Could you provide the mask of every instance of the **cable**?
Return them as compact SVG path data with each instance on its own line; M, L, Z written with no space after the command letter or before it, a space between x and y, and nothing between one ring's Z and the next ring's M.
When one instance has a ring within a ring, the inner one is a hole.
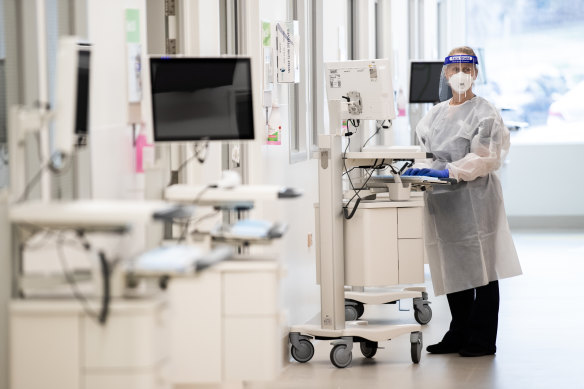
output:
M347 170L346 161L346 154L348 149L350 145L350 136L346 138L348 139L347 145L343 153L343 157L342 157L344 169L346 174L348 178L352 189L354 190L354 186L351 179L351 177L348 173L350 172ZM353 170L354 168L350 169Z
M179 243L186 238L190 222L191 222L191 218L189 218L185 224L185 225L177 243ZM195 204L199 201L203 194L209 189L215 187L214 185L207 185L200 191L194 199L192 203Z
M111 278L110 280L111 272L107 260L103 251L99 251L98 255L100 262L100 266L102 273L103 288L102 301L102 305L101 310L99 314L98 320L101 325L105 324L108 316L111 297Z
M343 212L344 218L348 220L351 219L354 215L358 207L361 200L361 198L358 198L350 214L349 215L348 208L349 207L343 207Z
M379 133L379 131L383 128L387 129L391 127L391 123L391 121L389 122L390 124L389 126L384 126L383 124L388 120L383 120L379 126L374 133L374 134L369 137L365 142L362 147L362 150L372 138Z
M221 211L219 210L215 210L213 211L203 215L196 218L190 218L187 222L187 224L191 224L189 225L194 226L196 225L202 221L216 215ZM178 242L179 242L186 237L186 232L188 229L187 227L183 232L183 236L181 236L181 237Z
M343 174L342 172L342 175L345 175L349 173L355 169L359 167L354 166L356 167L353 167L347 171L346 170Z
M206 158L206 152L208 148L209 142L210 141L205 141L205 142L202 147L202 149L198 149L197 147L197 143L195 143L194 148L194 154L183 162L177 169L177 174L191 161L195 158L201 163L204 163ZM202 156L200 155L202 151L205 152Z
M75 281L69 268L63 251L63 240L62 233L60 233L57 242L57 252L59 260L61 264L62 270L65 277L70 286L74 296L81 303L86 314L90 317L101 323L101 313L98 317L98 314L90 308L89 303L86 298L81 292L78 288L77 282Z
M348 219L352 218L361 200L361 198L358 193L363 190L366 186L368 182L371 178L375 170L383 167L385 162L384 158L378 166L377 163L378 159L376 159L373 166L370 171L369 176L361 187L357 190L353 187L355 194L347 203L347 205L343 207L343 213L345 218ZM355 197L359 197L354 206L350 214L348 212L348 206Z
M24 190L22 194L18 199L16 202L19 203L27 199L28 199L29 193L33 186L34 185L38 182L41 177L43 172L48 166L50 162L46 162L29 181L26 185Z
M111 298L111 276L113 268L116 263L112 261L111 269L104 252L101 250L97 253L100 263L100 267L102 279L102 304L98 319L99 323L103 325L106 321L109 313L109 309ZM91 244L85 235L83 230L76 230L76 237L86 251L91 251Z
M27 200L31 190L34 185L37 184L41 177L44 170L49 169L54 175L60 176L68 172L72 164L72 158L67 158L68 163L64 166L68 168L67 170L61 169L56 169L52 163L52 159L57 156L60 152L56 152L50 157L49 157L48 161L43 164L35 174L29 181L25 186L25 188L23 192L16 202L17 203Z

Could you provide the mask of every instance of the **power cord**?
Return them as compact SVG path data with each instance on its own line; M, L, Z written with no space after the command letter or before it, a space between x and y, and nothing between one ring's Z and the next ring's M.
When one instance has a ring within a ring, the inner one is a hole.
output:
M70 286L74 296L81 304L86 314L97 321L102 324L106 321L102 321L103 314L99 314L90 308L89 303L87 299L84 294L80 291L77 283L73 277L70 269L67 263L65 255L63 249L63 245L64 241L63 238L62 233L60 233L57 240L57 252L59 260L61 264L62 270L65 277ZM104 311L102 307L102 312Z
M378 159L374 160L374 165L371 169L369 176L363 184L359 189L352 188L355 193L347 203L347 205L343 207L343 214L346 220L351 219L356 211L361 200L359 194L366 186L368 182L371 178L376 169L384 168L385 164L385 160L384 158L378 166L377 163ZM358 198L354 205L353 209L349 214L348 206L355 197Z
M208 149L209 143L209 141L205 141L202 146L199 147L198 143L194 143L194 154L183 162L178 168L177 170L177 174L191 161L196 157L199 162L200 163L204 163L206 158L206 153Z
M46 163L41 166L41 167L29 181L25 186L25 188L23 192L16 202L17 203L19 203L25 200L27 200L31 189L39 180L40 179L43 172L49 166L50 162L46 162Z
M192 203L195 204L197 203L205 192L210 189L216 187L215 185L207 185L197 194ZM189 218L186 222L180 237L179 238L177 242L178 243L185 239L188 232L189 226L192 219L193 218Z
M16 202L17 203L27 200L31 190L33 186L37 184L41 177L44 170L48 169L54 174L58 176L62 176L68 172L72 164L72 158L67 158L68 163L58 170L52 163L54 158L62 154L55 152L39 169L29 181L25 186L23 192Z
M365 142L362 147L362 148L366 148L365 147L370 140L376 135L377 135L382 128L384 129L388 129L391 128L392 123L390 120L388 126L383 124L388 120L383 120L379 126L377 126L376 130L373 135L370 136Z
M205 214L196 218L189 218L186 223L187 225L186 227L183 231L183 233L178 241L179 244L186 236L188 229L188 225L194 226L206 219L207 219L216 215L221 211L219 210L215 210L213 211Z

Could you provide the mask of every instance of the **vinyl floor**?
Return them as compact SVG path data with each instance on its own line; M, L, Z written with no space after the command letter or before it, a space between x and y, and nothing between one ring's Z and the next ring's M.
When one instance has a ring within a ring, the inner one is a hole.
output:
M449 326L450 316L445 296L434 297L428 272L425 281L432 303L433 319L423 328L424 348L419 365L411 362L409 336L405 335L379 344L381 348L373 359L366 359L361 355L358 343L354 346L352 365L343 369L334 368L329 359L330 347L329 341L315 341L315 355L310 362L302 364L292 361L287 365L277 381L266 383L245 383L245 388L369 388L430 388L434 389L479 388L515 389L556 388L584 388L584 231L515 231L513 235L523 269L524 275L500 281L501 301L496 355L476 358L462 358L458 354L432 355L427 353L424 347L439 341ZM366 306L364 317L374 322L384 320L393 323L415 323L412 311L400 311L397 305ZM408 303L403 303L401 309L408 309Z

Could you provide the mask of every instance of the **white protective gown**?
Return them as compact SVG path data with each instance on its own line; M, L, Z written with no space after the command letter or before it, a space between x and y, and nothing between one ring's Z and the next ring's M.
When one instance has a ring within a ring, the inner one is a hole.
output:
M425 242L435 295L440 295L482 286L492 281L522 274L518 258L506 218L500 181L496 173L509 149L509 133L496 109L486 100L477 96L457 106L449 105L450 100L435 105L419 123L416 130L419 139L426 151L433 153L434 159L427 162L432 169L449 169L451 177L459 180L458 184L450 186L435 186L432 192L425 194Z

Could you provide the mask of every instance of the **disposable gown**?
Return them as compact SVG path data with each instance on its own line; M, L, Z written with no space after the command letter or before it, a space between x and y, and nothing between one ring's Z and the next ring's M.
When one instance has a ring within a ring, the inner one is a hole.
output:
M510 232L504 208L501 184L496 173L509 149L509 133L496 109L486 99L477 96L459 105L449 105L449 100L435 105L419 123L416 132L423 148L434 155L433 160L428 160L427 165L434 169L449 169L451 177L458 179L460 183L450 186L435 186L432 192L425 192L425 242L435 295L440 295L482 286L492 281L515 276L522 273L515 247Z

